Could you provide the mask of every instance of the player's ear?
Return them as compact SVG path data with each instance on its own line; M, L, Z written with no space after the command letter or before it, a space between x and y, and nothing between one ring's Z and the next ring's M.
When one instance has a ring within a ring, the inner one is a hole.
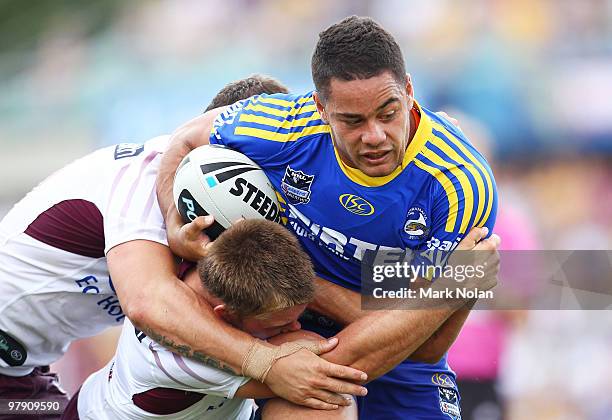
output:
M313 94L313 99L317 108L317 110L321 116L322 120L327 124L329 123L329 120L323 103L321 98L319 94L315 91Z
M405 87L407 95L409 101L412 101L414 97L413 85L412 84L411 76L408 72L406 75L406 85Z
M227 322L231 323L231 317L229 312L225 304L220 304L213 307L213 311L215 315L224 320Z

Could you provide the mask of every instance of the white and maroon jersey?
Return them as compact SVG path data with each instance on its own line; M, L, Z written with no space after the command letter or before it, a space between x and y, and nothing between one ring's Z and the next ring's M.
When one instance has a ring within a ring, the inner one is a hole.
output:
M84 383L78 395L78 406L79 418L101 420L132 419L157 419L161 418L182 419L225 419L249 420L255 408L253 399L233 398L238 388L246 383L250 378L236 376L173 353L138 331L126 318L115 356L105 367L91 375Z
M141 144L121 144L98 150L60 169L36 187L11 209L0 223L0 373L17 377L26 374L36 366L48 365L59 358L73 340L94 335L108 327L122 324L125 319L108 272L106 253L116 245L134 240L147 240L167 245L165 226L156 198L155 182L162 154L167 147L169 136L161 136Z

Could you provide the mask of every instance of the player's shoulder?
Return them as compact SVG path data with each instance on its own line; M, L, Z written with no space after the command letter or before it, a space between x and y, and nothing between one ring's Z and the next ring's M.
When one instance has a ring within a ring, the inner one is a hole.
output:
M309 139L317 135L328 134L330 131L328 126L321 118L314 101L312 91L302 95L278 93L257 95L235 104L229 107L216 118L214 132L219 139L237 138L244 137L281 143L298 142Z
M460 165L467 163L486 168L490 171L489 165L486 159L467 137L460 128L456 126L442 116L437 114L432 111L425 108L421 108L424 114L427 118L431 129L431 136L427 146L436 147L441 148L448 152L451 162ZM451 152L450 147L455 153ZM449 147L441 146L445 145Z
M422 107L422 117L419 130L423 129L427 133L421 133L423 143L414 159L415 166L418 167L424 177L429 180L436 191L436 196L446 203L450 216L447 230L453 230L455 214L461 213L459 232L464 233L469 226L471 221L473 225L481 225L495 209L496 186L492 171L484 156L474 147L461 130L444 118Z
M422 143L414 159L415 165L422 171L423 175L436 179L442 183L466 183L468 179L473 183L483 183L491 185L494 181L491 169L486 159L473 145L461 130L443 117L423 107L420 107L422 119L416 136L421 138Z

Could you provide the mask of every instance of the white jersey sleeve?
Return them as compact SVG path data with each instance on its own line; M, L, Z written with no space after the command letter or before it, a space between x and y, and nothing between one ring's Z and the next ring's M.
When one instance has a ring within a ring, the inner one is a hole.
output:
M114 150L115 164L125 163L116 173L107 193L107 201L103 204L104 208L103 212L105 239L105 254L113 247L126 242L139 239L148 240L167 245L167 239L164 220L159 207L156 195L156 179L164 149L169 137L165 136L153 139L142 145L124 144L122 153L121 144ZM130 155L134 150L138 151L136 155Z
M164 222L156 201L155 186L157 172L162 154L167 148L170 136L160 136L141 144L127 143L102 148L74 161L60 169L43 181L14 206L0 222L0 332L23 346L8 352L0 352L0 374L14 376L27 375L34 367L48 365L58 360L67 350L70 343L76 339L92 336L111 326L121 325L125 318L108 271L106 251L120 243L139 239L155 241L163 245L167 244Z

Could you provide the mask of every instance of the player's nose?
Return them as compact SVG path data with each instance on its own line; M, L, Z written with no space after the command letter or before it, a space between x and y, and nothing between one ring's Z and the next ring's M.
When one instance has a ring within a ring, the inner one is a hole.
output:
M364 126L364 130L361 135L361 139L364 144L375 147L379 145L385 141L386 137L385 131L381 125L375 121L371 122Z

